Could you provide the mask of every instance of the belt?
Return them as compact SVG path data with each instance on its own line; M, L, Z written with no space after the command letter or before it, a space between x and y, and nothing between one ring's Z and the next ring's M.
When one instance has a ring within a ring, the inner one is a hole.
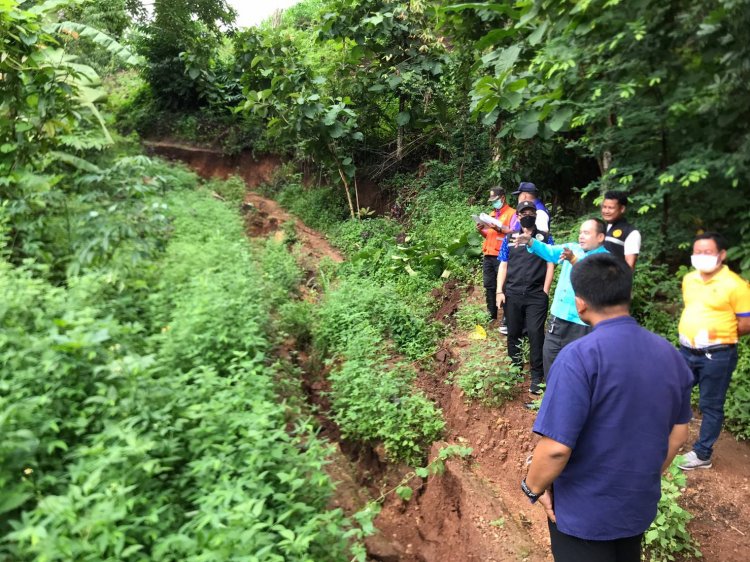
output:
M681 348L687 352L694 355L704 355L708 353L713 353L723 351L728 351L736 348L736 344L720 344L699 348L691 348L681 344Z

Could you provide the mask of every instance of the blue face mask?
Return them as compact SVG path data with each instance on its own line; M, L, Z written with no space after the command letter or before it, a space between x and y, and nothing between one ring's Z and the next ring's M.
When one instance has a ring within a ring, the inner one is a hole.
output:
M493 202L493 207L494 209L498 209L502 208L503 204L502 200L498 200Z

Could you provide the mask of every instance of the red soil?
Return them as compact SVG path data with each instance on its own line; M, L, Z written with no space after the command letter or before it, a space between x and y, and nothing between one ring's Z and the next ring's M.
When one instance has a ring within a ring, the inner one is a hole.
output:
M462 444L474 448L470 460L448 460L444 475L412 480L415 496L407 503L390 494L376 523L380 533L366 541L370 559L392 562L552 561L545 518L540 507L530 505L518 488L525 471L525 461L537 441L530 430L535 414L525 409L526 386L518 398L495 409L466 401L458 387L444 383L458 365L460 349L468 344L464 333L445 339L430 366L423 369L416 384L442 408L447 424L445 442ZM750 559L750 443L739 443L730 435L723 432L715 449L713 469L690 472L682 503L695 517L688 527L698 541L706 562L744 562ZM337 430L329 420L322 420L323 431L337 446L328 471L338 484L333 504L351 514L387 486L397 483L409 467L384 465L378 450L342 442ZM227 159L212 150L161 143L148 143L158 154L186 161L205 177L226 177L231 174L241 175L251 188L268 179L280 160L270 156L255 160L247 156ZM294 220L311 268L324 255L338 262L343 258L319 233L307 228L272 201L248 191L248 235L265 236L274 233L285 221ZM481 291L465 291L451 283L432 295L438 302L435 318L450 325L459 303L466 298L481 300ZM311 401L321 410L319 415L325 418L325 380L306 378L304 384ZM699 422L691 423L691 441L699 426ZM434 444L430 457L436 454L439 444ZM494 330L488 337L501 338Z

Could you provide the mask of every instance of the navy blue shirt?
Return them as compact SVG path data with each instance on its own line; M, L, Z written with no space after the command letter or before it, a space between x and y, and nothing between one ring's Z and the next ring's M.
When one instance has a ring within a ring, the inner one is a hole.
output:
M558 529L563 533L587 540L610 540L638 535L646 530L654 519L660 495L660 471L668 450L668 437L674 425L687 423L691 418L690 394L694 378L684 359L669 342L641 327L629 315L600 322L590 334L569 344L559 353L549 373L547 389L533 431L570 447L572 452L569 462L553 484L554 506Z

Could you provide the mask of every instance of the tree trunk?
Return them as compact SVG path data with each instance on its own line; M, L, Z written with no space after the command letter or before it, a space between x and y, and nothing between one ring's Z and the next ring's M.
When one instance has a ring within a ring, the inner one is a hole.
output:
M397 141L396 156L397 160L401 160L403 156L404 127L399 124L397 132ZM403 94L399 94L399 113L403 112L405 108L405 97Z
M353 219L357 217L355 214L354 208L352 200L348 183L346 179L346 175L339 164L338 170L343 183L346 195L351 217Z
M360 207L358 193L358 186L356 177L356 173L355 175L354 180L354 189L355 197L356 209L357 217L361 220Z

